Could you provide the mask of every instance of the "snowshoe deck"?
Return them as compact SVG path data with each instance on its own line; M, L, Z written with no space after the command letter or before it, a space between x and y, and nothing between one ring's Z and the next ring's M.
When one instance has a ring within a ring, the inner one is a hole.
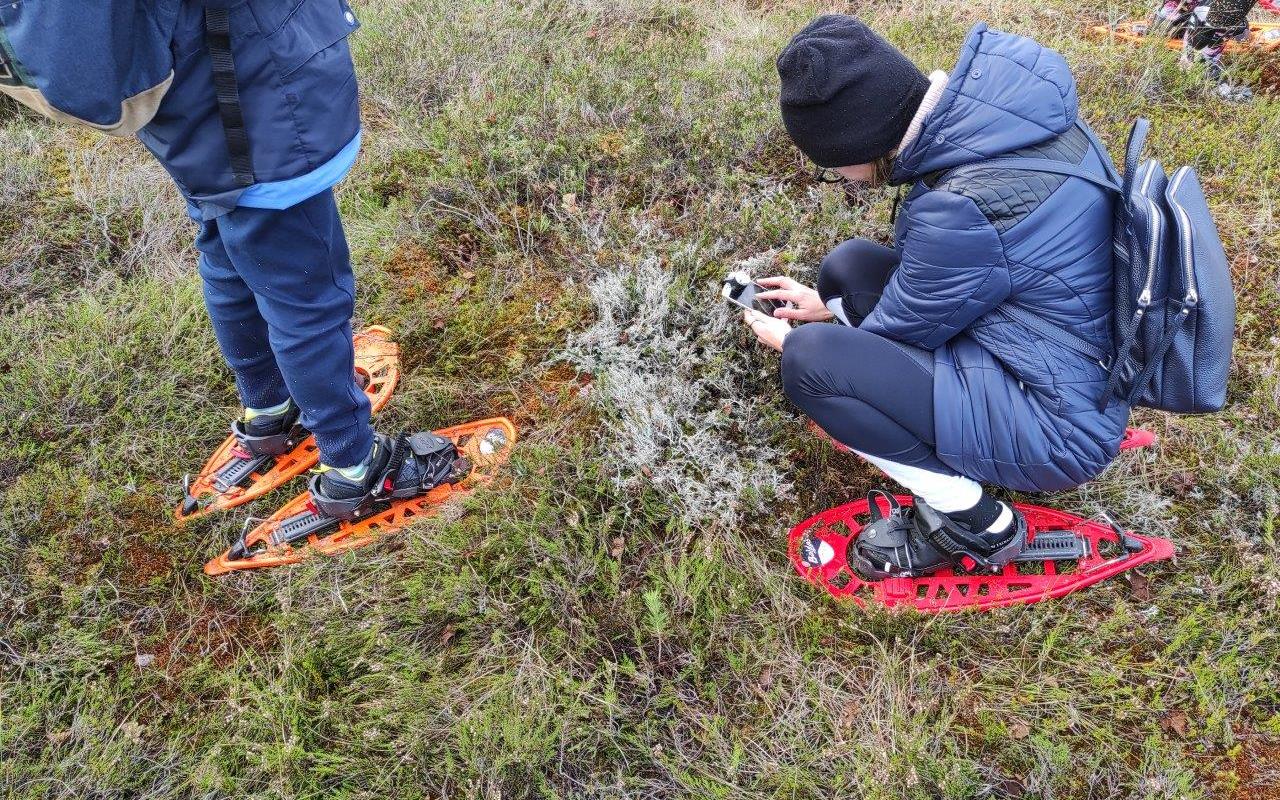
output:
M184 499L175 509L175 519L181 523L248 503L270 492L315 466L320 456L313 435L309 435L285 455L244 458L237 454L238 441L230 435L213 454L197 476L186 481ZM365 389L375 414L390 400L400 374L399 346L391 338L391 330L380 326L372 326L356 334L354 340L356 372L366 381Z
M1156 433L1144 429L1134 428L1127 428L1119 449L1123 451L1142 448L1154 445L1157 440ZM809 420L809 428L814 434L828 441L840 452L850 452L850 448L837 441L823 430L816 422Z
M1251 22L1250 27L1250 35L1248 40L1230 39L1225 44L1225 52L1230 53L1252 52L1273 53L1280 51L1280 23ZM1089 31L1096 36L1114 38L1115 40L1137 45L1144 44L1149 41L1148 35L1152 30L1151 20L1129 20L1113 26L1107 25L1092 26ZM1165 37L1165 46L1170 50L1181 51L1183 46L1182 37Z
M852 599L860 608L872 603L890 608L912 607L926 613L972 609L986 610L1013 605L1034 603L1062 596L1146 563L1171 558L1175 550L1168 540L1140 535L1049 508L1015 503L1027 519L1029 540L1026 550L998 574L970 573L947 568L929 576L917 578L893 578L872 582L862 580L848 564L845 553L869 516L867 499L824 511L790 530L788 553L798 573L835 597ZM835 555L822 567L809 566L801 559L801 548L807 536L830 545ZM903 505L911 504L911 497L897 497Z
M370 544L414 521L435 515L446 499L469 492L474 486L491 480L499 466L508 459L517 434L514 424L504 418L493 418L437 430L436 434L451 440L471 465L471 472L458 483L440 485L420 496L390 502L377 508L373 513L358 520L342 521L316 513L309 505L311 496L305 490L270 517L245 534L237 545L205 564L204 573L214 576L234 571L294 564L314 554L333 555ZM240 548L246 555L237 558L232 553Z

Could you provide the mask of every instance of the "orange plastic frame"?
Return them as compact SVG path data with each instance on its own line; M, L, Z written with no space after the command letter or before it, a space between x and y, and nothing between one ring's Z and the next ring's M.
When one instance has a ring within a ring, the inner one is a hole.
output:
M280 522L307 510L310 494L304 491L245 536L248 547L266 543L267 548L243 559L228 559L229 550L205 563L204 572L212 576L222 575L233 571L273 567L296 563L315 554L335 555L370 544L414 521L436 515L444 502L492 479L498 467L508 459L517 435L516 427L507 418L493 418L437 430L436 434L452 440L472 465L472 472L459 483L441 485L418 497L395 501L384 510L359 520L339 523L338 531L322 537L311 536L303 546L271 545L271 537ZM495 429L500 429L508 442L501 450L488 455L479 450L484 435Z
M1254 52L1271 53L1280 50L1280 23L1255 23L1250 24L1250 39L1246 42L1233 39L1226 42L1225 51L1229 53ZM1149 39L1150 21L1130 20L1113 26L1105 25L1093 26L1089 30L1098 37L1112 37L1116 40L1136 44L1146 43ZM1179 52L1183 46L1181 37L1172 38L1166 37L1165 47Z
M314 436L310 436L289 453L275 457L269 470L251 475L251 482L246 486L236 486L225 492L219 491L213 482L217 471L233 457L230 451L238 445L234 436L229 436L207 461L200 474L191 481L187 493L201 502L192 514L183 515L181 502L174 510L175 519L181 523L246 504L272 491L318 464L319 455ZM390 400L400 376L399 345L391 340L392 332L383 326L372 326L354 335L355 370L367 380L365 388L370 400L372 411L376 413Z

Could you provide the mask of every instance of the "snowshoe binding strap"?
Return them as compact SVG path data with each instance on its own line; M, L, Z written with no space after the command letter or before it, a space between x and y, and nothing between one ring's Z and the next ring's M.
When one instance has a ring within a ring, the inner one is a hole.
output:
M241 457L245 454L252 456L277 456L289 452L310 434L294 416L295 420L284 430L276 434L261 436L250 435L245 429L243 420L232 421L231 432L242 449L242 453L235 453Z
M370 513L381 502L392 499L402 499L422 494L443 483L460 481L470 470L468 462L460 456L455 445L449 440L430 432L421 432L410 435L400 434L392 445L390 457L365 495L353 498L331 498L324 495L320 488L322 475L315 475L310 483L311 502L318 514L344 520L357 519Z
M289 453L308 437L309 433L298 420L298 414L295 410L292 422L281 432L269 435L255 436L248 433L242 420L234 420L231 425L231 433L237 445L231 449L228 461L216 470L212 478L213 485L221 493L241 485L255 473L263 471L269 467L275 457Z
M867 504L870 521L864 526L857 542L850 546L846 555L855 571L869 581L894 576L907 576L926 572L948 562L948 558L936 550L929 541L918 535L914 518L914 508L900 504L894 496L882 490L873 490L868 493ZM887 515L881 508L879 500L884 500L889 509Z
M942 513L933 509L917 497L914 502L916 528L917 532L950 558L955 566L972 569L976 567L998 572L1004 565L1013 561L1026 546L1027 526L1025 518L1015 510L1013 514L1015 524L1006 538L989 544L977 542L975 534L961 528ZM972 565L965 560L971 560Z

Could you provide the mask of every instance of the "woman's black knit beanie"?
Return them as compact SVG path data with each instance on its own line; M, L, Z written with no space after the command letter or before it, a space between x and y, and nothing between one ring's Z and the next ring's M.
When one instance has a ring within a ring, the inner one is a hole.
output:
M781 110L784 123L794 143L820 167L838 167L871 162L889 154L899 144L930 85L928 79L909 59L858 19L843 15L825 15L813 21L793 38L776 60L781 83Z

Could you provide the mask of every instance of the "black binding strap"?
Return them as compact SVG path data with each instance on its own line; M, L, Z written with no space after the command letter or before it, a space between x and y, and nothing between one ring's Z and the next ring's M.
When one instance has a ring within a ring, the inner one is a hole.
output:
M228 8L205 7L206 43L211 57L213 80L219 112L227 143L232 171L237 185L245 187L253 185L255 181L249 142L243 116L231 47Z

